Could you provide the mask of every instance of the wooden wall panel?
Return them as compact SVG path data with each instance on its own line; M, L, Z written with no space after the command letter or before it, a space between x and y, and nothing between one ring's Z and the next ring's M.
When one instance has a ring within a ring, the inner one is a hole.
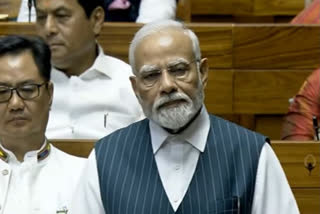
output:
M202 56L208 58L209 66L211 68L232 68L232 59L233 37L233 25L229 24L220 25L215 23L214 27L209 27L213 24L198 24L200 23L194 24L191 23L187 25L195 32L199 39Z
M191 0L178 0L177 8L176 11L176 15L177 19L182 20L185 22L190 22L191 20Z
M257 69L290 69L288 68L310 69L315 68L320 66L320 28L316 26L299 26L265 25L255 26L257 27L242 25L236 25L234 29L234 43L233 56L234 68Z
M252 13L254 0L190 0L191 2L191 14L193 15L197 15L228 14L250 14Z
M16 18L18 15L21 3L21 0L1 0L0 3L0 14L8 14L9 18Z
M214 22L216 15L222 15L231 17L246 16L247 24L248 23L256 23L256 20L264 16L263 20L268 20L272 19L271 23L274 22L273 18L280 16L293 17L297 14L304 9L304 0L183 0L186 1L191 1L191 12L186 9L186 13L190 13L191 21L200 20L199 17L207 17L207 22ZM234 21L242 23L246 23L246 22L241 22L244 20L238 19L234 19ZM271 21L266 21L265 23L270 22ZM181 14L181 8L180 11Z
M260 16L263 15L295 15L299 12L304 9L304 0L255 0L254 3L254 14L256 14Z
M232 25L216 25L213 27L209 24L189 24L190 28L195 31L200 41L202 56L208 58L209 66L213 68L232 68ZM123 23L105 23L103 30L99 38L99 43L103 46L106 53L119 58L123 60L128 62L128 48L131 41L135 33L142 25L131 24Z
M307 76L313 71L311 70L271 70L267 71L263 70L262 71L256 70L234 70L234 90L233 113L240 113L263 114L282 114L287 112L289 103L288 99L294 96Z
M210 70L209 72L208 79L208 83L205 90L205 104L208 111L212 113L220 113L218 114L228 113L232 112L233 89L233 72L230 70Z
M320 66L320 26L268 25L244 25L191 23L187 25L195 31L199 38L203 57L207 57L210 69L209 81L206 91L206 98L205 102L209 111L218 114L231 115L232 120L253 130L259 131L275 139L279 138L281 120L274 120L274 115L285 114L288 108L288 99L296 94L306 76L310 74L315 67ZM142 25L131 23L105 23L104 27L99 38L99 41L106 53L127 61L129 43L135 33ZM27 35L36 34L34 24L25 24L12 23L0 23L0 36L10 34L23 34Z
M255 117L255 128L254 130L267 136L272 140L280 140L280 136L282 127L283 119L284 115L283 114L277 115L279 114L273 115L261 114L263 115L254 115Z
M106 54L119 58L127 62L128 62L128 52L130 43L133 38L134 35L142 25L142 24L120 23L105 23L101 33L98 39L99 43L103 48Z

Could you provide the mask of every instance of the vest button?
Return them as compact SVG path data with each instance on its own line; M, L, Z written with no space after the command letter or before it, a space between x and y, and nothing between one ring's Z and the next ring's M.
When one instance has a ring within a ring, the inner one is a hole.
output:
M9 171L6 169L2 171L2 175L5 176L9 174Z

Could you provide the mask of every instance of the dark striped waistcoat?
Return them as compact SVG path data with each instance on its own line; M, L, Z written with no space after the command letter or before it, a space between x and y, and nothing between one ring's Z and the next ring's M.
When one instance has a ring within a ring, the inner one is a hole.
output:
M254 194L256 173L261 149L265 141L265 137L215 116L210 115L211 125L205 150L200 155L196 170L186 194L176 213L187 214L213 213L234 214L250 214ZM115 132L99 141L95 147L102 201L107 214L170 214L174 213L161 182L157 169L150 140L150 134L148 120L146 119Z

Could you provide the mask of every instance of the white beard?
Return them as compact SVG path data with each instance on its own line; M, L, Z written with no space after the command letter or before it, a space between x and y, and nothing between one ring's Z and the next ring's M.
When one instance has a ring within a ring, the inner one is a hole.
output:
M204 99L204 94L202 84L199 79L198 89L197 87L196 96L193 101L187 94L180 92L175 92L171 94L162 96L157 100L154 103L151 110L145 106L143 104L142 100L139 98L140 103L142 104L143 110L146 116L162 127L174 130L181 128L187 124L197 113L200 109L203 103ZM166 103L174 101L175 100L181 100L186 101L173 107L161 107L159 110L158 107Z

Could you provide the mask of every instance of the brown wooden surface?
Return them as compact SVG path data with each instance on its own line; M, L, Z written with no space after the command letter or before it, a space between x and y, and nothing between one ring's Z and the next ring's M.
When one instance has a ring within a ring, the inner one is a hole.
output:
M318 67L320 64L319 58L320 54L320 26L314 26L271 25L244 25L191 23L187 25L198 35L203 56L209 58L210 68L264 69L310 69ZM108 54L121 58L127 61L128 46L134 34L142 25L134 23L105 23L104 27L99 38L100 43ZM33 24L26 24L12 23L0 23L0 35L13 34L27 34L25 35L35 34L35 29ZM308 39L305 39L307 34Z
M207 86L205 90L205 99L206 107L209 112L213 112L222 114L225 113L230 113L232 112L233 100L233 71L231 70L210 70L209 73L208 78L208 82Z
M290 185L295 196L300 210L302 214L316 214L320 213L320 146L319 142L312 141L308 142L278 141L272 141L272 146L285 172ZM313 164L314 168L310 173L306 166L309 162Z
M191 1L189 0L178 0L178 2L176 12L176 16L179 20L183 20L185 22L190 22L191 20Z
M200 16L204 20L213 22L217 20L216 17L218 15L222 15L232 17L246 17L245 19L237 18L233 19L228 18L229 22L246 23L255 23L259 18L267 23L273 23L275 18L278 16L291 16L290 20L304 8L304 0L213 0L184 0L187 1L191 1L191 5L190 18L192 22L197 21L201 21Z
M254 0L213 0L215 1L209 0L190 0L191 2L191 13L192 15L196 15L221 14L251 14L252 12Z
M316 214L320 213L320 143L316 142L300 142L278 141L272 141L272 146L285 172L290 185L295 196L300 210L302 214ZM93 147L96 140L50 140L57 147L68 153L83 157L87 157ZM310 175L308 170L305 167L309 160L316 161L315 166ZM314 158L309 159L311 154Z
M0 0L0 14L8 14L9 18L16 18L18 15L21 3L21 0Z
M280 25L258 25L254 26L250 25L237 25L234 29L234 36L233 40L234 44L233 51L233 63L234 68L245 69L307 69L319 67L320 63L320 26L302 26Z
M309 142L300 142L272 141L272 147L277 155L289 181L291 187L297 188L299 187L320 188L320 143L311 141ZM309 175L309 170L308 170L305 165L310 162L316 166Z
M274 114L285 113L288 111L289 99L295 95L305 79L313 70L291 70L234 70L234 86L233 109L233 113L244 113L267 114Z
M67 153L77 156L84 157L88 157L91 151L94 146L94 144L97 140L91 140L71 139L62 139L56 140L58 139L53 139L48 141L61 150Z
M280 140L280 136L282 128L283 118L284 115L280 114L271 115L265 114L257 115L256 114L254 118L255 120L255 128L252 130L258 131L256 132L262 133L266 136L273 140Z
M207 57L210 69L205 101L208 111L212 113L227 115L235 115L230 117L234 121L251 129L256 130L275 139L280 139L281 116L288 110L288 99L295 95L305 78L314 69L320 66L320 26L308 25L304 26L292 25L268 25L264 24L252 25L215 24L203 23L191 23L187 25L195 31L199 38L203 57ZM104 27L98 40L107 54L117 57L127 61L128 48L130 40L141 25L133 23L105 23ZM0 23L0 35L15 34L31 35L36 33L34 25L15 23Z
M253 5L253 14L260 15L258 16L265 15L295 15L302 10L303 10L304 6L304 1L306 0L255 0Z
M299 207L301 214L319 214L320 212L320 188L293 188L292 190L293 192Z

